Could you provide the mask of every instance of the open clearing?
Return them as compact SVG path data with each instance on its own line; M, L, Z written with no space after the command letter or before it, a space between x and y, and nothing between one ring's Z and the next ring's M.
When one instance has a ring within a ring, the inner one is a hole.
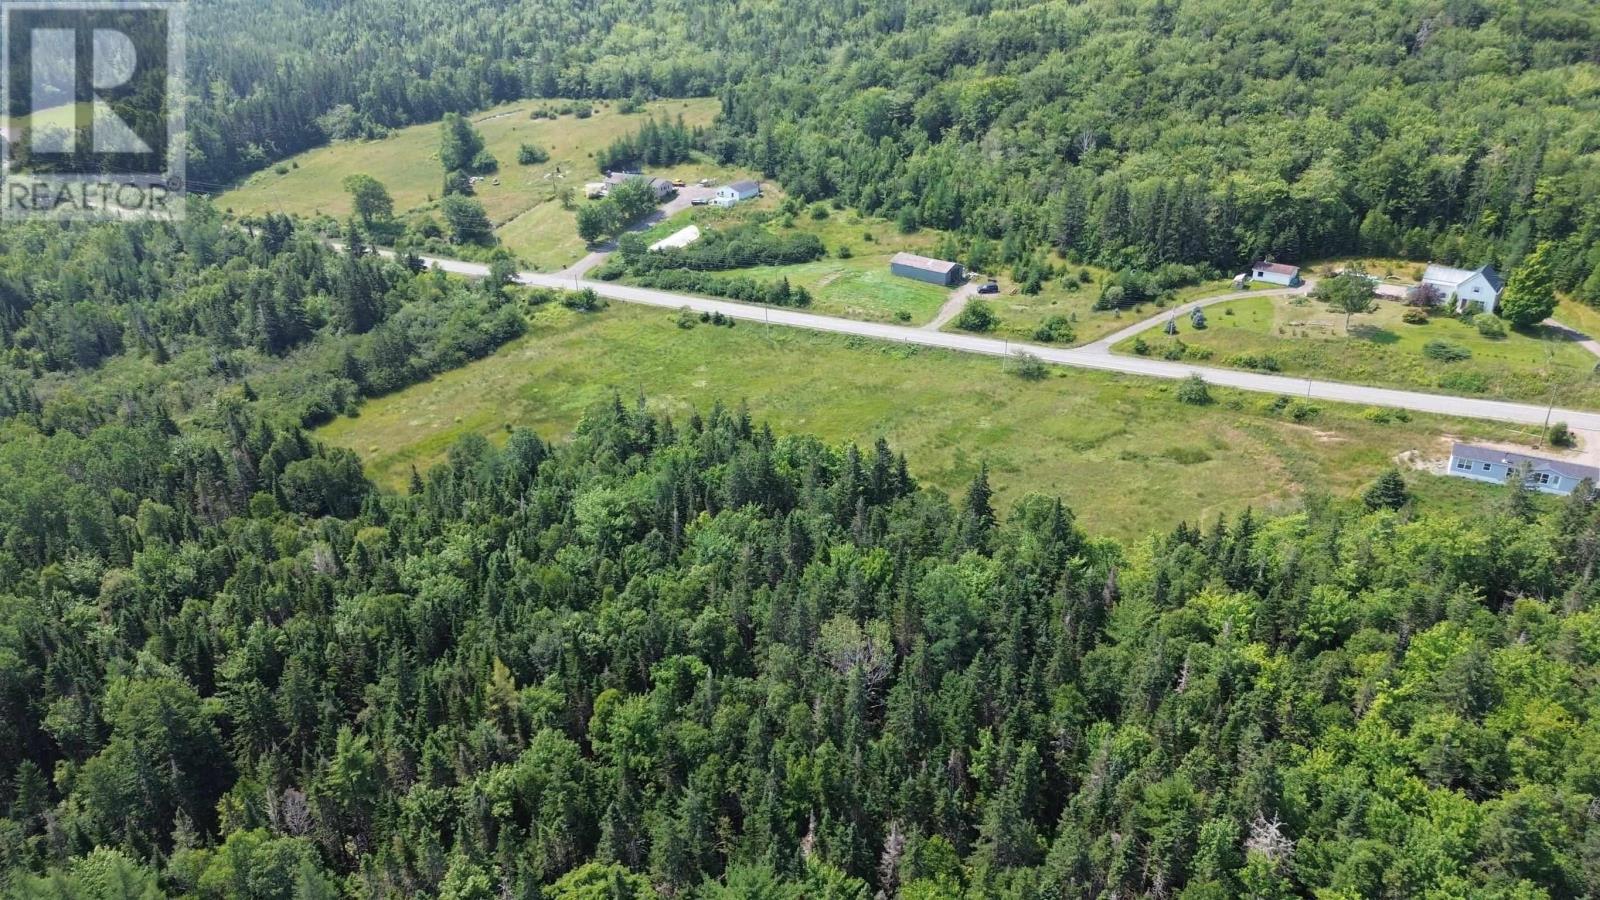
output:
M782 433L810 433L830 442L852 441L865 446L881 435L906 454L917 477L952 493L961 490L984 461L1004 503L1031 491L1062 495L1098 533L1129 537L1247 507L1277 512L1297 505L1306 490L1351 495L1405 451L1444 452L1448 437L1515 439L1516 431L1499 425L1422 417L1379 425L1354 408L1329 406L1298 424L1269 397L1216 390L1219 402L1209 407L1184 406L1173 399L1173 383L1063 369L1031 383L1004 372L1002 360L758 325L677 327L671 313L616 304L601 314L582 315L554 306L535 313L529 333L490 357L365 405L359 417L338 420L317 432L321 439L356 450L379 481L393 487L439 459L457 438L472 431L500 439L509 425L528 425L552 440L568 434L588 406L617 392L630 402L637 396L680 419L719 400L748 403L753 414ZM1423 502L1451 507L1482 502L1497 495L1496 488L1414 476Z
M499 163L499 171L475 187L503 245L538 270L559 269L579 259L587 250L576 234L575 207L583 202L583 184L600 177L592 156L615 140L640 128L650 117L682 118L688 127L709 126L720 105L715 98L654 101L633 114L619 113L614 105L597 105L589 118L530 119L533 110L560 106L565 101L543 100L521 101L468 116ZM310 151L254 175L217 199L220 206L239 214L279 211L311 217L322 215L343 218L350 213L350 200L341 183L348 174L369 174L387 186L400 219L428 214L435 206L444 175L438 161L440 125L434 122L399 129L381 140L340 142ZM681 165L649 169L652 174L692 181L705 177L720 182L748 174L699 157ZM547 162L525 166L515 162L522 142L542 146L551 156ZM559 198L564 187L573 189L572 208L564 208Z
M813 296L811 311L860 320L922 324L932 319L949 294L950 289L889 274L889 259L897 252L932 253L941 233L923 230L904 235L889 221L860 214L852 210L833 210L817 204L798 215L788 215L777 209L782 193L766 184L763 198L727 209L708 206L690 208L645 232L646 242L663 238L691 223L706 228L726 229L755 223L776 234L808 233L816 235L828 252L824 258L806 263L778 266L758 266L729 270L724 273L769 281L787 277L791 284L805 287ZM826 218L814 218L810 209L822 209ZM840 258L840 247L846 248L847 256Z
M1141 303L1118 310L1096 310L1094 305L1100 295L1101 286L1113 274L1099 267L1068 265L1069 273L1046 281L1038 294L1022 294L1013 280L1003 274L996 277L1001 293L981 297L990 303L1000 320L995 335L1034 342L1036 329L1048 318L1059 315L1068 318L1074 332L1074 340L1062 343L1069 346L1090 343L1108 334L1156 314L1160 309L1153 303ZM1186 287L1173 292L1172 306L1233 289L1226 279ZM953 323L945 326L945 330L957 330ZM1058 260L1051 260L1059 266L1063 264Z
M660 223L643 234L647 242L663 239L692 222L703 228L728 228L755 223L776 234L800 232L816 234L828 252L825 258L797 265L748 267L727 272L763 280L786 278L793 284L804 286L814 296L811 311L852 319L922 325L932 321L954 289L889 274L890 258L900 250L939 257L944 233L926 228L904 234L889 220L814 204L793 215L778 209L777 192L771 187L761 200L725 210L714 207L693 207ZM1063 273L1045 283L1039 294L1024 295L1006 273L995 274L1001 293L979 297L993 306L1000 319L994 336L1033 341L1036 328L1050 316L1063 315L1071 321L1076 338L1063 346L1082 345L1153 314L1157 308L1149 302L1119 310L1095 310L1093 306L1111 273L1099 267L1072 264L1053 257L1051 261ZM1173 303L1231 290L1227 280L1218 280L1174 291ZM819 219L812 212L820 208L826 215ZM943 330L958 330L951 322ZM987 280L987 272L974 280Z
M1344 316L1311 299L1277 296L1226 302L1207 309L1208 328L1200 332L1192 329L1186 317L1179 320L1179 340L1192 350L1211 351L1204 364L1250 369L1246 356L1271 357L1280 371L1337 381L1521 401L1550 402L1567 407L1600 408L1600 378L1594 371L1599 359L1562 333L1546 328L1527 334L1508 330L1505 338L1486 338L1472 325L1448 316L1434 315L1426 324L1414 325L1402 322L1403 304L1380 300L1376 313L1352 318L1350 336L1345 333ZM1443 341L1472 353L1470 358L1447 363L1424 355L1423 348L1431 341ZM1151 355L1164 355L1174 344L1157 325L1139 336L1149 345ZM1134 338L1117 344L1117 352L1133 352Z

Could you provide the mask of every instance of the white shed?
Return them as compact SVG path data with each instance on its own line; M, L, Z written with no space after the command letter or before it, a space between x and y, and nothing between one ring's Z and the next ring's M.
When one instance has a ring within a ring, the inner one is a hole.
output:
M1301 282L1298 267L1279 263L1262 261L1251 265L1251 276L1253 280L1289 287L1298 286Z

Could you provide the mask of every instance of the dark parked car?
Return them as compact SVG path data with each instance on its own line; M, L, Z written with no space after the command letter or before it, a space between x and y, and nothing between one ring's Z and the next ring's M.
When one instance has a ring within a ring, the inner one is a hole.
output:
M697 206L706 205L709 203L709 198L701 197L697 197L690 200L691 205Z
M977 287L977 294L997 294L999 291L999 287L996 281L991 280Z

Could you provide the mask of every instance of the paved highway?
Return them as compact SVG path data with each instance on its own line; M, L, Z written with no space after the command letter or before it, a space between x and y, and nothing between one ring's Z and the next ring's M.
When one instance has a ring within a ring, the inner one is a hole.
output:
M1000 357L1024 351L1048 363L1126 374L1177 380L1198 374L1210 384L1250 391L1336 402L1397 408L1418 412L1541 426L1548 421L1564 421L1575 430L1600 433L1600 413L1530 404L1409 391L1202 366L1110 353L1111 343L1176 313L1228 298L1218 297L1178 307L1086 346L1071 349L1014 342L997 338L846 319L788 309L759 306L599 281L568 275L521 272L515 277L519 283L536 287L573 289L588 288L610 300L671 309L688 308L697 312L717 312L736 319ZM426 256L423 260L448 272L474 277L487 275L487 265Z

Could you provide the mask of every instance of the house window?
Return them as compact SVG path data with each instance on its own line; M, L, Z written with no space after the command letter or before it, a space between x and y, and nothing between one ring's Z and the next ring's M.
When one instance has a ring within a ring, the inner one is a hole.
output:
M1530 485L1541 486L1551 485L1553 482L1553 478L1551 474L1547 472L1535 472L1530 474L1527 481Z
M1486 462L1481 464L1482 471L1487 472L1491 470L1491 464Z
M1469 471L1472 469L1472 465L1471 461L1465 460L1457 460L1455 463L1455 468L1462 470Z

